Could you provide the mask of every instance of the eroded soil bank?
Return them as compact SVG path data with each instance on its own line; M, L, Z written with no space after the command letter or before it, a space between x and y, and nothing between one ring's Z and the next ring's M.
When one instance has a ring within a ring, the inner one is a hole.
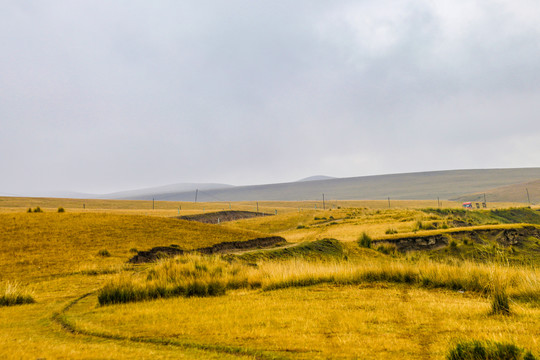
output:
M540 229L534 226L525 226L521 228L513 228L503 229L499 228L489 229L483 229L461 230L440 233L431 235L410 236L401 238L383 239L374 241L375 244L392 244L396 246L397 250L404 252L416 250L432 250L442 248L449 245L452 240L459 241L467 240L479 244L485 244L493 241L504 247L508 247L514 245L518 245L526 239L532 238L540 239Z
M287 243L284 238L277 236L273 236L271 237L266 237L253 239L245 241L224 242L216 244L210 247L201 248L193 250L184 250L178 247L168 246L155 247L147 251L140 251L127 262L135 264L153 262L162 258L185 254L185 253L196 252L204 254L216 254L223 253L246 250L261 249L275 246L279 244L283 244Z

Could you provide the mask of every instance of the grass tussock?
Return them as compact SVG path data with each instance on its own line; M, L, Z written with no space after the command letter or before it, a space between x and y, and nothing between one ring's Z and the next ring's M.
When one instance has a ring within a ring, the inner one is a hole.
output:
M359 246L367 248L371 248L372 244L372 239L367 233L363 232L358 239L358 242Z
M248 281L249 269L245 266L231 264L216 256L205 256L192 254L162 261L145 272L139 273L132 276L121 274L106 284L98 293L98 300L100 305L133 302L164 298L184 296L185 297L203 297L224 295L227 289L249 288L260 287L260 283L256 281Z
M0 287L0 306L9 306L35 303L35 300L31 293L26 289L22 287L19 283L11 283L9 282Z
M533 360L538 359L529 351L527 351L513 344L490 341L486 341L484 342L475 340L458 343L454 348L450 350L446 358L448 360Z
M216 256L186 255L177 258L163 261L145 272L130 276L122 274L107 284L99 293L99 301L101 305L179 296L215 296L224 294L228 289L250 289L261 288L266 291L291 287L301 287L322 284L349 285L378 282L403 283L426 288L439 288L472 292L486 296L496 293L491 289L500 288L493 283L505 283L504 294L525 300L532 294L538 299L540 286L540 270L465 262L457 264L446 264L425 260L415 262L375 259L369 262L355 263L347 261L321 261L315 262L300 258L295 258L284 261L262 261L256 264L224 259Z

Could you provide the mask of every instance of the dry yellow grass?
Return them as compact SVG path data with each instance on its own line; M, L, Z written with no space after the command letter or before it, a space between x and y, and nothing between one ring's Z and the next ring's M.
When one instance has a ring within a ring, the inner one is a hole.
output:
M175 243L185 249L191 249L208 246L225 241L240 241L261 237L261 233L252 231L229 229L218 226L180 220L137 215L128 215L81 213L0 213L0 245L3 249L0 253L0 281L73 272L83 270L85 266L96 265L100 267L122 263L132 256L131 249L145 250L155 246L167 246ZM98 252L105 249L110 253L110 257L99 256Z
M314 210L323 211L323 201L268 201L210 202L204 203L169 201L133 200L72 199L59 198L21 197L0 197L0 212L17 212L38 206L49 212L56 212L59 206L69 211L105 212L117 212L131 214L144 214L162 216L176 216L180 207L180 215L199 213L206 211L233 210L260 211L274 214L277 209L278 214L284 213ZM326 204L326 210L334 210L350 208L364 208L385 210L389 208L387 200L329 200ZM438 206L436 200L392 200L390 204L391 209L417 209L430 207L434 208ZM528 206L524 203L515 203L501 202L488 204L489 209ZM443 201L441 206L447 208L461 208L461 202Z
M0 312L0 358L26 358L205 359L270 357L274 355L286 358L442 358L456 340L473 338L515 343L540 354L540 308L527 301L527 296L538 299L539 274L537 269L465 263L443 265L429 262L409 263L406 258L396 259L365 249L358 249L352 241L346 244L348 262L267 261L225 274L232 277L245 276L263 287L258 290L231 290L224 296L208 298L181 298L99 307L95 295L85 298L66 311L65 320L95 335L71 334L51 319L72 301L90 292L95 293L115 277L135 278L146 275L146 267L123 267L132 247L141 250L155 246L175 244L185 248L195 248L219 242L257 237L264 233L284 234L292 242L331 236L343 240L356 240L364 230L374 237L384 237L387 228L392 227L403 233L418 220L432 221L431 216L414 209L436 206L436 202L392 202L394 209L388 210L386 201L328 202L332 210L321 211L321 202L259 202L259 210L271 213L278 209L278 216L247 220L216 226L185 222L165 217L178 216L178 206L182 206L181 215L228 209L229 203L201 203L156 202L156 210L151 210L152 202L89 200L0 198L0 282L17 281L35 297L36 303L3 308ZM520 300L511 304L514 314L510 316L489 316L489 299L474 292L427 289L418 284L406 285L383 281L350 283L358 274L378 271L426 274L443 282L479 280L487 287L494 278L505 286L512 299ZM256 210L256 202L230 203L233 210ZM316 286L270 289L305 283L314 279ZM40 206L46 213L26 214L26 208ZM113 256L103 257L97 254L106 248ZM141 336L148 341L141 343L129 338ZM107 334L118 335L116 339L99 337ZM61 205L68 212L61 214L56 212Z
M540 308L520 307L517 316L506 318L489 316L489 303L484 299L455 292L436 290L430 291L402 286L380 284L364 286L336 286L322 285L306 288L292 288L268 292L238 291L227 296L215 298L183 298L109 307L95 308L95 298L90 298L69 311L68 318L79 328L97 333L137 337L169 338L206 344L216 344L271 351L287 358L311 359L342 358L409 359L421 358L442 359L451 344L459 339L486 339L516 343L536 351L540 350L537 340L540 335L538 324Z

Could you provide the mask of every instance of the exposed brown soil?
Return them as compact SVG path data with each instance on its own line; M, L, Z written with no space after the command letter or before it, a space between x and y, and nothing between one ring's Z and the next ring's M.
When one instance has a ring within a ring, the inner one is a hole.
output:
M484 244L488 240L493 240L505 247L513 245L518 245L522 240L532 236L540 239L540 229L533 226L527 226L522 228L496 229L478 229L465 231L463 230L436 234L379 240L375 240L373 244L381 244L385 243L395 245L399 251L404 252L415 250L431 250L441 248L446 246L453 240L465 240L472 241L479 244Z
M223 211L192 215L188 215L176 217L176 218L180 219L212 224L217 224L223 222L252 218L256 217L269 216L273 215L259 212L242 211L230 210L228 211Z
M214 254L232 252L243 250L249 250L266 248L274 246L278 244L286 244L287 242L284 238L277 236L270 237L258 238L245 241L224 242L216 244L210 247L201 248L193 250L184 250L177 247L155 247L147 251L140 251L127 262L136 264L143 263L153 262L163 258L179 255L191 252L198 252L204 254Z
M168 247L162 246L164 247L155 247L147 251L138 251L137 255L133 256L132 258L128 260L128 263L132 263L136 264L143 263L153 262L166 257L171 257L184 254L187 251L174 247Z

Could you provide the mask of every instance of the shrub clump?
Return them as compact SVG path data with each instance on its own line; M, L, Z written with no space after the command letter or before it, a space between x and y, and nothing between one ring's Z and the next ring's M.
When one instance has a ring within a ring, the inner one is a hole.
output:
M63 207L59 207L58 209L58 213L64 213L65 211L65 209Z
M385 233L386 234L397 234L398 232L397 230L393 228L390 228L386 230Z
M508 295L506 293L504 290L496 290L498 291L493 291L492 296L492 307L491 314L496 315L510 315L511 313Z
M363 232L359 238L358 241L359 246L367 248L371 248L372 244L372 239L367 233Z
M0 290L0 306L9 306L35 303L35 300L31 294L26 290L21 288L21 286L17 283L11 283L7 282Z
M449 360L533 360L538 359L529 351L527 351L513 344L495 342L493 341L485 341L485 342L474 340L459 343L452 349L448 352L446 359Z
M103 250L99 250L98 255L104 257L109 257L111 256L110 252L106 249L101 249Z

